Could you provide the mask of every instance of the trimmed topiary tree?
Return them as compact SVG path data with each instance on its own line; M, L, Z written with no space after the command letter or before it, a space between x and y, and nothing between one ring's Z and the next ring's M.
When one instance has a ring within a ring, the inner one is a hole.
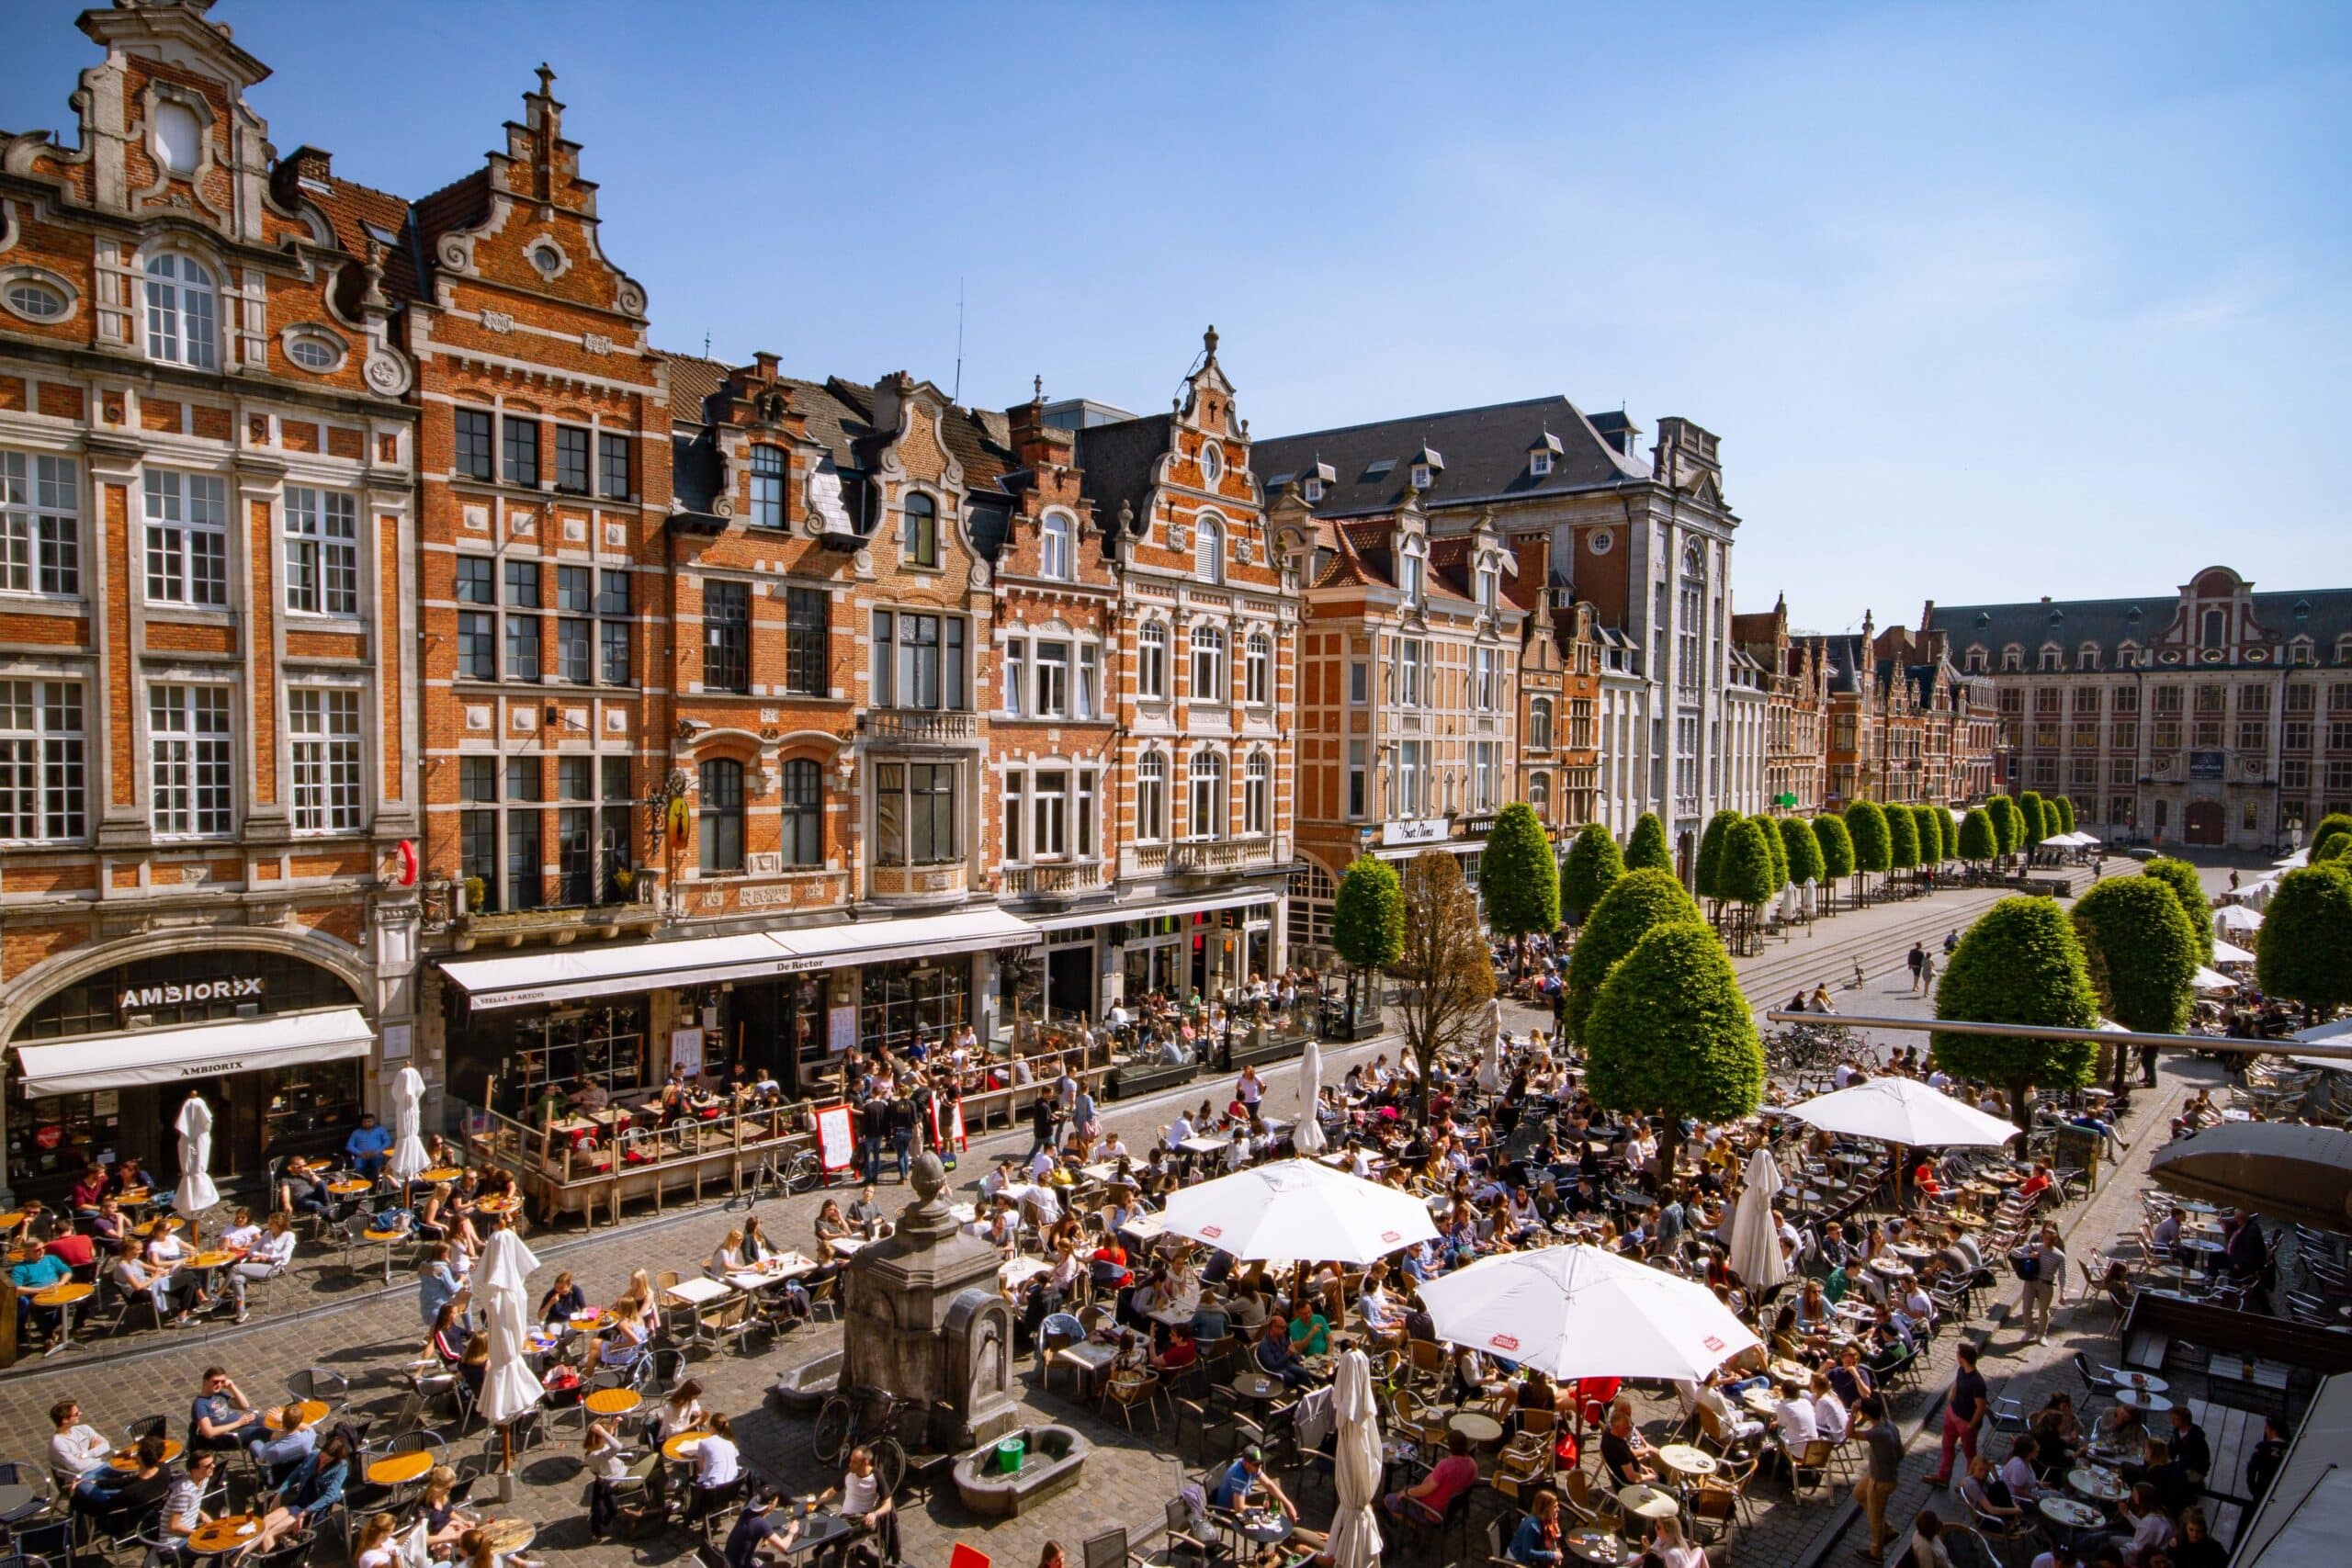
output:
M2054 803L2058 810L2059 818L2058 831L2062 833L2074 833L2076 829L2076 811L2071 796L2056 796Z
M1662 820L1654 812L1645 812L1637 820L1624 851L1623 860L1626 870L1655 869L1672 874L1675 869L1669 842Z
M1398 961L1403 950L1405 916L1401 880L1393 864L1365 854L1346 868L1334 897L1332 942L1335 953L1349 965L1349 1016L1351 1026L1357 1017L1356 996L1359 973L1385 970Z
M1907 806L1898 804L1886 807L1884 817L1888 836L1888 868L1892 871L1916 870L1922 863L1918 819Z
M1844 818L1836 813L1826 813L1815 818L1813 826L1823 860L1823 886L1827 896L1824 901L1825 908L1833 913L1836 906L1835 887L1838 881L1855 873L1856 861L1853 844Z
M2143 864L2143 874L2155 878L2172 888L2199 934L2199 963L2211 963L2213 952L2214 937L2211 907L2195 867L2184 861L2172 857L2155 857Z
M1697 852L1693 881L1695 892L1701 898L1720 900L1724 897L1718 886L1718 874L1725 833L1742 818L1738 812L1725 808L1718 811L1709 820L1702 833Z
M1741 908L1739 924L1744 941L1757 931L1757 912L1777 893L1770 844L1777 840L1758 818L1743 818L1731 824L1725 833L1717 871L1719 897Z
M2027 828L2022 812L2016 799L2005 795L1994 795L1987 805L1997 834L1997 857L2004 857L2019 852L2026 840Z
M2098 1002L2080 942L2066 916L2052 899L2013 896L1997 901L1965 933L1937 985L1936 1017L1939 1020L2095 1030L2098 1021ZM1937 1032L1931 1037L1934 1061L1955 1077L1993 1082L2009 1091L2013 1118L2021 1129L2031 1128L2031 1092L2034 1088L2072 1089L2088 1085L2096 1055L2090 1042Z
M1580 926L1611 886L1626 871L1621 850L1603 825L1589 821L1579 830L1561 867L1559 881L1561 908L1570 921Z
M2264 923L2257 932L2257 982L2266 993L2286 997L2303 1005L2309 1023L2337 1009L2352 1005L2352 874L2339 860L2290 871L2282 877L2266 909Z
M1939 804L1914 807L1919 826L1922 864L1939 865L1954 858L1956 825L1950 812Z
M2177 1034L2188 1022L2195 998L2194 979L2200 962L2196 933L2172 886L2143 874L2103 880L2086 891L2069 912L2104 1014L2136 1032ZM2112 1087L2121 1093L2127 1052L2120 1046L2113 1053Z
M1885 810L1876 802L1860 799L1845 807L1844 818L1851 843L1856 883L1856 898L1858 906L1863 902L1869 873L1886 873L1892 864L1892 841Z
M2352 815L2337 812L2332 812L2323 816L2312 830L2308 842L2316 845L2335 832L2352 833Z
M1772 893L1775 897L1791 883L1791 869L1784 844L1774 819L1767 818L1748 818L1758 823L1769 852L1772 861Z
M1752 1114L1760 1103L1765 1065L1754 1021L1724 947L1710 930L1695 920L1673 920L1650 929L1609 975L1586 1022L1587 1089L1600 1104L1612 1111L1657 1113L1664 1119L1659 1155L1662 1168L1671 1170L1680 1141L1680 1120L1718 1122Z
M1572 1041L1580 1039L1583 1024L1611 967L1622 960L1648 931L1657 924L1676 919L1700 920L1698 908L1671 873L1649 866L1629 870L1612 885L1592 910L1571 953L1561 1019L1564 1034Z
M2312 863L2317 863L2343 859L2352 852L2352 833L2338 829L2330 833L2323 840L2319 840L2307 860Z
M1502 808L1490 833L1481 864L1479 891L1483 896L1488 926L1496 934L1509 938L1551 934L1560 925L1560 890L1557 864L1544 826L1530 804L1515 801Z
M1789 882L1801 886L1809 882L1818 885L1824 876L1823 852L1812 823L1800 816L1777 818L1777 826L1787 859Z
M2020 847L2027 851L2038 848L2045 838L2051 835L2045 812L2046 803L2039 792L2027 790L2018 796L2018 805L2023 819L2024 837Z
M1957 850L1960 859L1973 863L1984 863L1995 859L1999 852L1998 833L1990 813L1984 807L1975 807L1969 811L1959 826Z

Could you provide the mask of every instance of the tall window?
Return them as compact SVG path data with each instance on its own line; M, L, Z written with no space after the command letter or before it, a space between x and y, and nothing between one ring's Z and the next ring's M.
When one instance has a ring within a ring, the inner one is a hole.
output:
M1230 700L1225 671L1226 641L1222 628L1203 624L1193 630L1191 643L1191 697L1195 702L1223 704Z
M459 408L453 412L454 442L453 468L457 476L484 481L493 479L493 415L485 411Z
M1075 543L1072 519L1066 513L1049 513L1044 518L1040 532L1042 576L1057 580L1067 580L1075 576Z
M1399 639L1396 688L1399 705L1406 707L1419 707L1423 703L1426 644L1419 639Z
M346 493L289 486L285 500L287 605L288 610L335 615L356 615L359 609L358 559L356 498Z
M1223 754L1205 748L1193 752L1189 768L1189 805L1188 837L1198 840L1222 837L1226 830L1225 793L1226 771Z
M458 612L458 661L459 677L492 682L497 677L495 613L488 607L495 604L495 563L487 557L460 556L455 561L455 587L458 603L486 607Z
M217 476L150 469L144 479L147 593L150 602L212 606L228 604L226 481Z
M1476 575L1476 602L1482 608L1492 609L1498 607L1499 596L1499 570L1492 566L1482 566Z
M231 690L225 686L158 682L149 690L153 807L152 825L156 833L178 836L224 836L232 830L232 754L230 716Z
M877 854L879 863L892 865L944 863L957 858L956 768L954 764L886 762L876 765Z
M1215 583L1224 581L1225 548L1225 530L1221 520L1204 516L1196 525L1194 541L1194 573L1202 581Z
M706 579L704 584L705 689L742 694L749 691L751 629L749 584L739 581Z
M786 591L786 645L785 690L795 694L826 696L830 690L830 595L823 590L788 586Z
M874 702L885 707L962 711L969 705L967 686L967 623L960 617L874 611Z
M631 647L631 578L627 570L601 570L594 609L598 619L599 654L603 683L624 687L633 682Z
M786 761L782 770L782 860L789 867L814 867L822 863L823 816L822 778L819 763L807 758Z
M542 814L539 805L545 795L541 757L513 757L506 760L505 867L505 907L511 910L526 910L541 907L545 900Z
M209 370L218 367L217 300L212 273L194 259L166 254L153 257L145 265L146 352L151 359Z
M555 434L556 488L560 492L585 496L590 491L591 432L585 428L558 424Z
M605 902L627 901L616 873L633 867L633 824L635 803L632 788L630 758L624 756L605 756L597 759L602 803L599 808L599 850L602 865L600 896Z
M1486 648L1474 649L1474 705L1477 711L1493 712L1497 705L1497 679L1499 661L1498 650Z
M1272 701L1272 646L1271 636L1262 631L1254 631L1248 638L1245 664L1245 702L1254 705L1268 705Z
M1426 560L1420 554L1408 552L1402 557L1400 569L1401 580L1399 586L1407 602L1417 606L1424 601L1426 587Z
M1249 757L1245 770L1243 832L1251 836L1267 836L1271 831L1272 787L1272 761L1261 751Z
M1396 743L1395 799L1392 804L1392 815L1399 819L1423 816L1428 795L1428 740L1402 740Z
M939 558L938 522L936 505L931 497L921 492L911 492L906 498L903 504L901 533L901 548L903 558L910 563L927 568L937 566Z
M1351 818L1360 819L1367 816L1369 789L1368 743L1361 739L1347 741L1346 814Z
M85 740L82 686L70 681L0 681L0 840L60 840L78 839L86 833Z
M351 688L295 688L288 693L288 717L292 739L295 829L307 831L352 831L363 827L360 692Z
M1035 716L1042 717L1065 717L1069 714L1071 649L1069 643L1058 641L1040 641L1035 646Z
M1167 760L1163 753L1153 751L1143 754L1137 764L1136 808L1136 832L1140 840L1158 840L1166 838L1167 805Z
M0 591L67 595L79 595L78 487L74 462L69 457L0 451Z
M560 906L583 906L597 902L595 867L597 836L594 800L594 758L571 754L558 759L558 798L562 804L558 813L558 853L559 885L557 901Z
M1529 786L1529 803L1540 820L1550 821L1551 785L1548 774L1539 773L1531 776Z
M539 481L539 425L536 421L509 414L502 418L503 472L505 482L511 485L537 488Z
M1077 681L1075 689L1073 716L1082 719L1092 719L1100 715L1101 651L1097 644L1086 643L1078 646Z
M741 762L729 759L715 759L704 761L700 766L699 866L705 874L735 874L743 869L743 770Z
M1137 644L1136 678L1138 694L1148 698L1163 698L1167 694L1168 631L1164 622L1146 622L1139 630Z
M1679 586L1677 625L1677 688L1688 692L1696 691L1701 683L1701 640L1703 618L1705 558L1695 544L1685 552L1683 562L1683 580Z
M479 879L482 886L481 902L473 908L488 910L496 908L499 885L498 815L494 807L499 798L498 759L489 756L463 756L458 759L458 794L466 807L459 813L461 876L469 880Z
M787 467L785 452L776 446L762 444L752 446L749 456L751 522L753 525L780 529L786 525L786 491Z
M1035 833L1030 848L1031 857L1037 859L1061 859L1069 854L1069 831L1071 797L1070 776L1066 770L1039 770L1031 776L1031 798Z
M1553 746L1554 712L1551 699L1539 697L1531 700L1528 745L1532 751L1548 751Z
M541 603L540 566L537 561L510 559L504 564L507 612L504 626L505 672L509 679L537 681L541 672L541 639L540 618L536 613Z
M600 433L598 437L599 479L600 494L606 499L626 501L632 492L632 456L630 439L624 434Z

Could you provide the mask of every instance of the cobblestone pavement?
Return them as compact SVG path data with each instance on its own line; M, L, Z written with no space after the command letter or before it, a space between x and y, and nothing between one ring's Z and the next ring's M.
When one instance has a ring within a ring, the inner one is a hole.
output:
M258 1404L280 1398L293 1371L324 1366L351 1379L354 1408L392 1420L405 1402L392 1377L424 1338L412 1283L382 1287L379 1258L372 1267L347 1273L334 1263L313 1269L251 1325L141 1335L21 1365L0 1381L0 1457L35 1458L44 1450L49 1404L70 1394L111 1435L136 1417L165 1412L178 1427L204 1366L226 1365ZM1105 1425L1071 1399L1066 1378L1050 1392L1035 1388L1025 1365L1015 1382L1026 1416L1073 1424L1098 1445L1082 1485L1026 1518L983 1529L962 1516L949 1496L906 1503L905 1554L927 1568L944 1562L951 1539L972 1539L999 1562L1028 1562L1049 1537L1070 1548L1100 1529L1123 1525L1139 1539L1157 1527L1178 1474L1172 1436ZM797 1491L827 1485L809 1455L807 1422L770 1415L761 1395L780 1374L839 1347L839 1326L820 1323L754 1351L697 1356L694 1370L713 1405L735 1413L747 1460ZM743 1212L716 1201L596 1232L544 1233L532 1238L546 1280L558 1267L574 1271L593 1299L609 1299L630 1268L694 1269ZM591 1543L583 1524L585 1483L576 1456L576 1428L569 1425L519 1461L514 1498L494 1510L540 1523L542 1546L564 1561L662 1562L691 1551L691 1540L678 1530L632 1545ZM1810 941L1862 953L1868 971L1901 976L1900 953L1912 941L1973 918L1989 896L1951 893L1849 912L1738 964L1757 1006L1770 1006L1783 984L1789 947ZM1812 1543L1838 1510L1822 1502L1791 1506L1768 1497L1735 1549L1743 1562L1792 1562ZM1106 1107L1106 1121L1138 1147L1183 1104L1219 1092L1211 1079L1173 1095ZM778 1241L805 1246L819 1197L762 1200L756 1210ZM1023 1130L975 1141L957 1179L975 1180L995 1156L1026 1149ZM1352 1061L1399 1049L1390 1037L1326 1053L1326 1075L1335 1078ZM1295 1063L1268 1072L1270 1106L1295 1105ZM1507 1026L1523 1032L1548 1015L1514 1004L1506 1009ZM1671 1411L1667 1402L1644 1399L1645 1424L1659 1436ZM463 1469L484 1464L479 1434L454 1446ZM1877 993L1894 980L1873 981L1869 1004L1893 1012L1905 998ZM1944 1361L1920 1381L1932 1390L1949 1373L1950 1335L1937 1348ZM1907 1483L1900 1506L1915 1509L1917 1491ZM891 1207L900 1199L888 1179L881 1197Z

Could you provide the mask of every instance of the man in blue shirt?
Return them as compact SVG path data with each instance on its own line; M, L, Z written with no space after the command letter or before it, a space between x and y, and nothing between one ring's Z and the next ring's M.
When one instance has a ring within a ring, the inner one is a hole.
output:
M1261 1451L1251 1446L1234 1461L1219 1479L1210 1497L1212 1506L1231 1511L1239 1511L1248 1506L1256 1488L1262 1481Z
M31 1297L71 1280L71 1269L55 1254L45 1251L31 1261L13 1267L9 1274L16 1292L18 1313L17 1327L20 1341L30 1325L38 1322L46 1332L53 1333L65 1308L35 1307Z
M393 1142L390 1130L380 1126L373 1113L364 1113L347 1141L346 1149L353 1168L359 1174L372 1180L379 1175L385 1165Z

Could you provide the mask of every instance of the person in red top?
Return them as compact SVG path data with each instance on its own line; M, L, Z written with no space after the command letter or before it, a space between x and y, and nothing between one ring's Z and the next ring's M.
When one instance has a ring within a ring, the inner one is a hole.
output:
M1427 1476L1411 1487L1386 1495L1383 1506L1399 1520L1412 1517L1431 1525L1442 1524L1451 1504L1478 1480L1477 1463L1470 1455L1468 1438L1459 1431L1447 1432L1447 1455L1433 1466Z
M47 1251L67 1264L70 1269L80 1269L91 1267L96 1262L96 1249L91 1236L79 1233L67 1233L55 1237L47 1244Z
M2047 1190L2052 1184L2048 1166L2044 1163L2037 1162L2029 1177L2017 1189L2019 1198L2030 1200Z
M72 1189L71 1203L76 1213L95 1213L100 1200L109 1191L109 1179L106 1167L93 1161L85 1168Z
M1198 1359L1198 1351L1190 1325L1178 1324L1170 1327L1169 1340L1165 1348L1155 1353L1150 1357L1153 1367L1165 1373L1177 1373L1194 1364Z
M1133 1282L1126 1252L1114 1235L1107 1237L1103 1245L1096 1249L1091 1256L1092 1281L1098 1288L1123 1289Z
M1922 1158L1913 1174L1914 1184L1917 1190L1923 1198L1934 1198L1941 1195L1942 1190L1937 1178L1935 1164L1932 1158Z

